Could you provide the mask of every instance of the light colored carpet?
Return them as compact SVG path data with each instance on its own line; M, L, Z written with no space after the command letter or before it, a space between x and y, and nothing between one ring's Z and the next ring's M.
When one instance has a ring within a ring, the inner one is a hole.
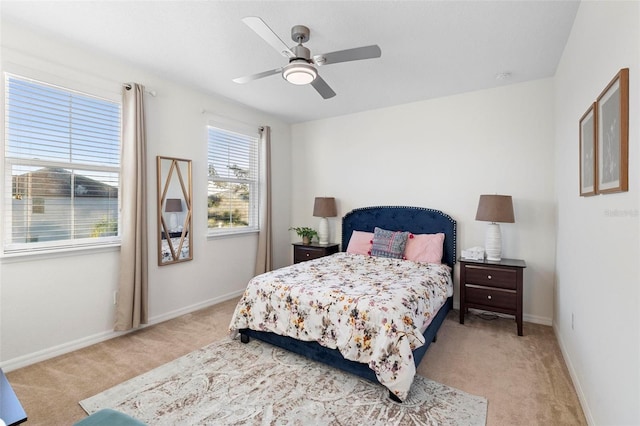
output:
M458 323L458 312L452 310L438 333L438 341L430 346L418 369L421 376L476 395L483 395L488 401L487 426L540 425L587 425L553 331L551 327L528 323L524 323L524 337L517 336L514 319L498 319L490 322L474 315L468 315L464 325ZM101 343L7 373L8 378L28 415L28 426L70 425L87 416L78 402L225 337L237 298Z
M228 338L214 343L80 402L81 406L90 414L103 408L113 408L152 425L263 424L327 425L331 424L406 425L486 425L487 400L416 375L408 400L401 404L389 400L387 390L381 386L256 340L246 344Z

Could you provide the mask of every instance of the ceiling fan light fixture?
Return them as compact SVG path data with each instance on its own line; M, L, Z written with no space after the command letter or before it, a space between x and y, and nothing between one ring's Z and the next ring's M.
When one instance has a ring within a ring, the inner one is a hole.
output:
M282 74L284 79L293 84L298 85L304 85L309 84L315 80L317 76L317 72L314 67L307 63L303 60L297 60L299 61L294 61L285 67Z

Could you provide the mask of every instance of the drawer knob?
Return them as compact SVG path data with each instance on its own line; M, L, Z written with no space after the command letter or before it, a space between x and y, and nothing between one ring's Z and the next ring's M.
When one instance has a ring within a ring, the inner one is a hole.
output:
M306 253L306 257L309 257L311 255L308 253Z
M490 301L492 298L492 297L493 296L489 295L487 296Z
M492 279L492 276L490 275L488 275L488 279Z

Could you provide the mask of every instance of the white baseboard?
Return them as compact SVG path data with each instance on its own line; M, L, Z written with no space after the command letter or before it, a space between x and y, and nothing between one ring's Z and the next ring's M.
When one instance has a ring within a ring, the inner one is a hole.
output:
M556 326L554 324L553 329L566 365L567 367L585 417L587 421L588 425L594 425L596 424L590 411L587 400L570 357L567 351L561 334Z
M533 315L527 314L523 314L523 321L533 323L550 326L552 326L554 321L550 318ZM508 315L499 313L495 313L495 315L506 318L515 318L511 315ZM459 303L454 302L452 309L459 310ZM481 310L477 310L472 308L472 310L479 312L485 312Z
M0 368L7 372L74 351L117 337L124 335L128 333L184 315L231 299L240 296L244 291L244 289L214 298L157 316L150 318L148 324L144 325L137 329L121 332L116 332L112 330L105 331L81 338L76 340L11 359L5 361L0 364Z
M7 360L1 363L1 367L5 372L9 372L30 365L86 347L116 337L127 334L127 332L106 331L86 337L31 353Z
M544 317L533 315L527 314L523 314L523 321L538 324L549 326L553 326L553 322L551 318Z
M160 323L180 316L186 314L226 301L244 294L245 288L225 295L214 298L176 310L164 314L149 318L148 326Z
M553 322L551 318L544 317L533 315L523 314L523 322L527 322L549 326L553 326ZM499 313L472 308L470 308L470 311L481 313L486 312L499 317L504 318L514 319L513 315Z

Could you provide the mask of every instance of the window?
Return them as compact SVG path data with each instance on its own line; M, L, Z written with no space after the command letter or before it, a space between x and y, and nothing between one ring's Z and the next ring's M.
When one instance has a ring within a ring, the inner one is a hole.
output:
M121 108L119 103L17 76L5 74L5 177L4 252L14 252L109 243L117 242L118 230L118 203L120 164L120 124Z
M209 235L258 231L258 202L259 198L258 171L258 132L245 134L209 126L208 131L208 223Z

